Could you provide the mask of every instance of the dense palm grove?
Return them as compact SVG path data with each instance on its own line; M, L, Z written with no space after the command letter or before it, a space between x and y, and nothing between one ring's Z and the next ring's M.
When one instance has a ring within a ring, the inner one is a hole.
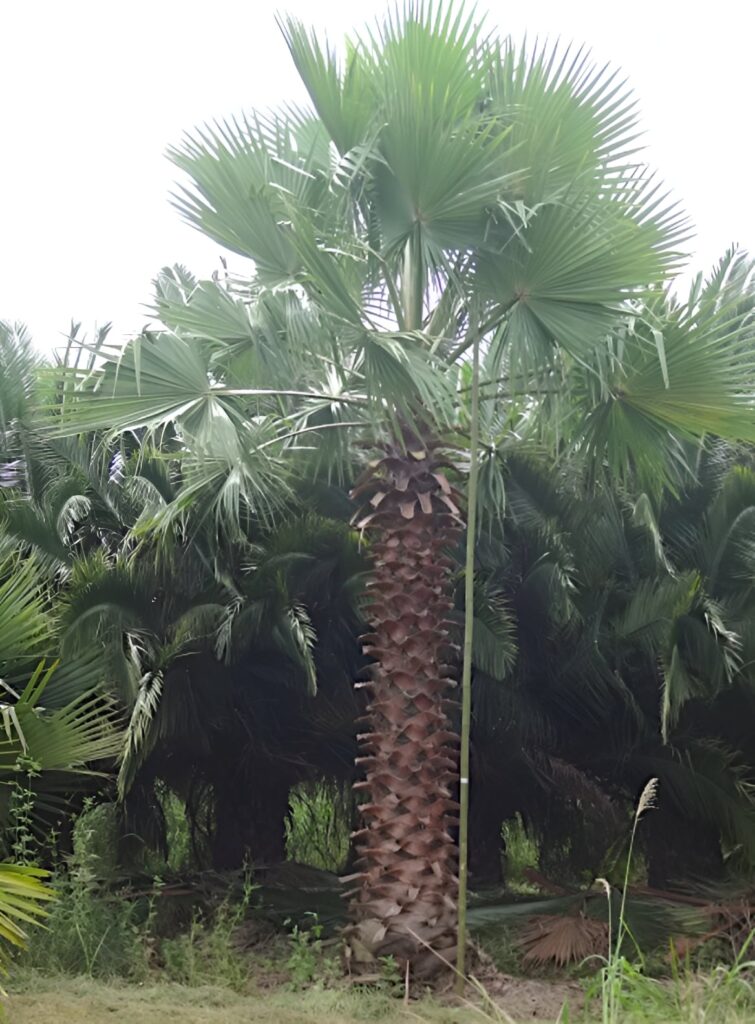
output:
M755 288L747 255L732 251L681 300L666 282L677 271L686 225L636 160L634 105L617 81L578 54L518 50L452 13L409 12L353 45L343 66L297 22L283 28L312 105L203 128L171 152L186 182L177 203L184 216L217 243L252 261L250 271L198 282L184 267L165 268L155 281L152 321L123 348L74 332L62 358L43 361L20 325L0 329L0 673L4 687L4 765L35 821L35 852L6 848L17 860L51 863L71 839L68 823L87 795L117 803L124 869L166 843L163 794L173 792L186 808L195 865L229 869L284 860L290 795L300 783L355 787L348 942L354 961L392 954L428 971L455 945L458 651L463 622L463 558L473 345L481 348L481 449L476 548L470 851L472 886L502 881L502 825L518 816L539 845L541 874L562 886L590 882L618 862L636 797L649 778L660 779L660 801L641 836L649 886L746 876L755 862L753 710L755 695L755 416L752 403Z

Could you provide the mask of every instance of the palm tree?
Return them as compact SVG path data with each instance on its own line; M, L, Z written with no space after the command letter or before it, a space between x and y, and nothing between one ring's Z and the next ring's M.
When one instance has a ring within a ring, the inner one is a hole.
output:
M116 695L130 716L120 767L121 823L126 834L139 830L145 842L161 845L160 805L153 790L166 783L181 796L196 823L200 804L213 815L212 861L215 867L239 867L250 856L257 864L275 862L285 857L285 825L290 787L319 773L343 779L353 763L353 722L359 706L349 684L359 665L355 641L358 617L354 577L364 569L357 538L347 521L353 508L344 494L321 483L289 497L286 522L270 531L257 518L220 541L200 500L186 505L181 532L151 534L149 524L173 513L193 484L178 448L162 436L159 453L126 436L111 444L95 430L74 437L51 437L49 427L66 403L66 366L88 373L103 335L84 351L71 343L61 367L45 365L35 354L26 330L18 326L2 334L6 393L2 400L4 488L0 495L2 535L13 551L33 553L9 587L9 603L19 623L25 606L19 597L31 586L54 600L65 667L57 673L65 681L70 666ZM41 638L35 646L30 630L15 640L0 603L0 624L30 665L46 648ZM32 604L30 626L47 622Z
M723 874L724 862L749 874L755 853L755 807L752 796L752 746L745 726L751 712L753 611L750 572L754 497L750 451L708 440L699 449L695 474L678 495L666 494L657 506L645 494L605 483L585 489L584 469L556 476L541 454L509 454L506 465L507 507L503 523L487 532L478 543L478 583L488 594L488 608L497 610L499 640L476 668L474 740L477 860L485 870L500 864L502 820L520 814L540 843L542 869L563 884L608 871L609 849L622 835L636 795L650 775L660 779L662 799L646 829L649 879L656 886Z
M194 809L198 798L211 808L214 821L211 849L214 868L238 868L250 856L259 867L285 859L285 825L290 787L307 779L327 761L328 735L341 745L345 712L347 730L357 711L347 685L349 653L354 664L356 625L352 577L363 562L348 524L327 521L311 513L291 520L270 534L258 534L256 543L237 544L226 560L216 551L215 573L188 545L160 554L145 544L130 558L78 560L68 589L64 614L69 649L75 651L105 644L110 665L124 660L123 675L133 672L133 696L127 702L130 715L119 779L126 831L159 834L149 823L147 792L160 779ZM202 537L193 540L201 550Z
M38 842L67 808L71 792L86 787L95 778L102 779L102 773L92 770L92 763L112 762L121 745L116 710L101 691L100 665L86 659L70 662L56 674L57 662L48 667L42 659L28 676L30 664L56 647L56 623L50 615L38 565L18 551L0 530L0 709L3 733L0 743L0 845L7 860L0 867L0 971L6 972L9 958L4 944L25 948L28 936L27 928L44 918L44 904L55 896L44 883L48 874L31 863Z
M92 765L111 764L122 745L117 710L105 692L102 661L95 655L67 659L59 666L60 634L58 617L52 609L57 589L53 571L65 549L63 543L81 510L73 488L54 486L62 479L60 451L76 449L75 443L61 441L56 458L34 424L39 410L41 361L35 353L25 326L0 323L0 679L3 738L0 744L0 844L7 861L0 865L0 970L6 971L10 958L4 944L25 949L29 927L45 917L44 905L55 896L45 883L48 873L30 862L43 847L45 836L71 808L71 795L101 783L105 775ZM44 495L50 484L47 507L53 528L41 531L42 519L30 512L31 495ZM27 527L33 539L18 537ZM42 535L47 540L41 547L36 543Z
M65 688L52 683L55 665L48 668L41 662L24 688L18 694L4 682L5 694L1 709L4 734L0 747L0 776L4 791L0 809L0 840L7 858L0 867L0 973L6 973L11 959L6 945L24 949L28 941L28 926L42 923L45 916L45 904L56 897L46 883L49 873L32 863L36 844L32 830L44 834L66 803L66 795L100 774L91 770L92 762L113 760L120 746L120 736L114 711L96 690L81 686L80 672L76 674L77 695L60 706L54 706Z
M455 949L456 849L450 835L456 808L456 737L448 716L455 655L448 624L454 585L446 553L464 527L462 500L469 352L478 341L483 349L484 406L504 423L509 442L519 430L542 443L571 444L596 468L632 469L657 486L663 479L670 449L678 460L678 438L708 431L753 436L749 370L726 309L701 325L691 320L667 340L637 311L648 288L674 271L686 224L637 161L635 105L617 75L595 67L583 52L520 49L486 31L473 14L410 4L349 45L344 60L291 19L282 28L312 107L250 116L198 130L170 154L187 179L175 202L191 224L255 265L250 278L196 282L181 268L162 274L158 285L156 330L147 330L103 365L74 375L58 433L86 430L137 431L151 445L180 452L186 487L153 526L180 530L192 502L221 539L276 516L300 473L350 478L354 437L371 455L354 491L372 564L365 649L373 661L366 726L361 738L364 801L348 938L354 962L391 954L429 973ZM502 493L504 478L494 452L483 467L482 500Z

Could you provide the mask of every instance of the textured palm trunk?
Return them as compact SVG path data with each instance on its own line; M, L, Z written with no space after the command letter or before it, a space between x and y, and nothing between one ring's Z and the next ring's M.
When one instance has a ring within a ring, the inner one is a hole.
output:
M359 524L371 536L374 565L369 592L368 615L372 631L363 638L364 650L372 659L366 732L359 736L362 755L356 760L365 777L355 785L367 797L362 805L363 828L355 834L358 872L352 876L351 923L346 933L353 966L391 955L403 967L408 963L414 976L427 976L444 967L437 954L452 962L456 947L458 851L449 831L457 822L454 790L457 782L458 736L450 730L448 693L455 673L455 649L449 640L449 615L452 605L451 563L443 551L457 539L461 523L455 496L432 451L418 451L415 441L408 452L398 445L388 448L353 494L370 497L370 507Z

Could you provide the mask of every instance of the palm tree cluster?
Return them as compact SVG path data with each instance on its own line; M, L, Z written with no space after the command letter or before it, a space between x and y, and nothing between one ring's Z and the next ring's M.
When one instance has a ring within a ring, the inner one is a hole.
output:
M3 860L0 871L0 971L5 971L8 957L4 943L23 948L27 940L27 926L45 917L44 906L54 895L44 883L48 873L34 866L35 853L70 815L79 798L99 791L121 747L120 710L103 685L102 662L96 651L59 659L63 625L56 596L63 580L51 578L46 553L37 543L19 543L9 524L14 507L23 518L32 489L45 487L40 476L43 462L34 455L35 434L28 428L38 385L37 366L29 336L20 325L2 324L0 330L0 491L2 506L0 540L0 707L3 731L0 743L0 841ZM59 529L66 536L68 515L74 515L75 501L69 512L63 511ZM59 475L57 470L46 479L54 487Z
M106 330L88 344L75 329L58 365L40 365L23 330L6 326L0 337L0 513L4 549L53 626L18 638L26 661L51 653L63 659L53 683L71 700L90 676L129 713L117 779L124 833L157 845L164 840L157 789L165 785L185 802L198 857L223 867L282 858L290 790L300 781L356 782L360 819L353 841L348 947L354 965L391 955L429 974L456 946L458 747L456 702L474 350L480 357L478 529L475 537L471 842L472 872L482 879L500 872L502 822L518 813L541 842L543 866L562 876L598 871L621 834L631 802L650 776L661 779L662 806L646 839L649 875L656 884L755 860L752 740L746 726L753 690L755 511L752 267L734 249L680 301L669 288L688 226L640 162L635 103L618 76L569 49L521 48L485 29L473 13L413 4L349 43L343 58L293 19L281 26L311 103L202 127L170 152L184 180L175 202L188 221L221 246L251 261L248 272L198 281L183 267L164 268L155 282L152 322L125 346L110 345Z

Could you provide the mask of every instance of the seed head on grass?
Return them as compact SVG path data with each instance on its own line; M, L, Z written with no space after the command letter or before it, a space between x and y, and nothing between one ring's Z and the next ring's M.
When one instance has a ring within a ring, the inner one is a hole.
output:
M645 786L640 796L635 816L636 821L647 811L654 809L657 805L657 800L658 786L659 782L657 778L651 778Z

